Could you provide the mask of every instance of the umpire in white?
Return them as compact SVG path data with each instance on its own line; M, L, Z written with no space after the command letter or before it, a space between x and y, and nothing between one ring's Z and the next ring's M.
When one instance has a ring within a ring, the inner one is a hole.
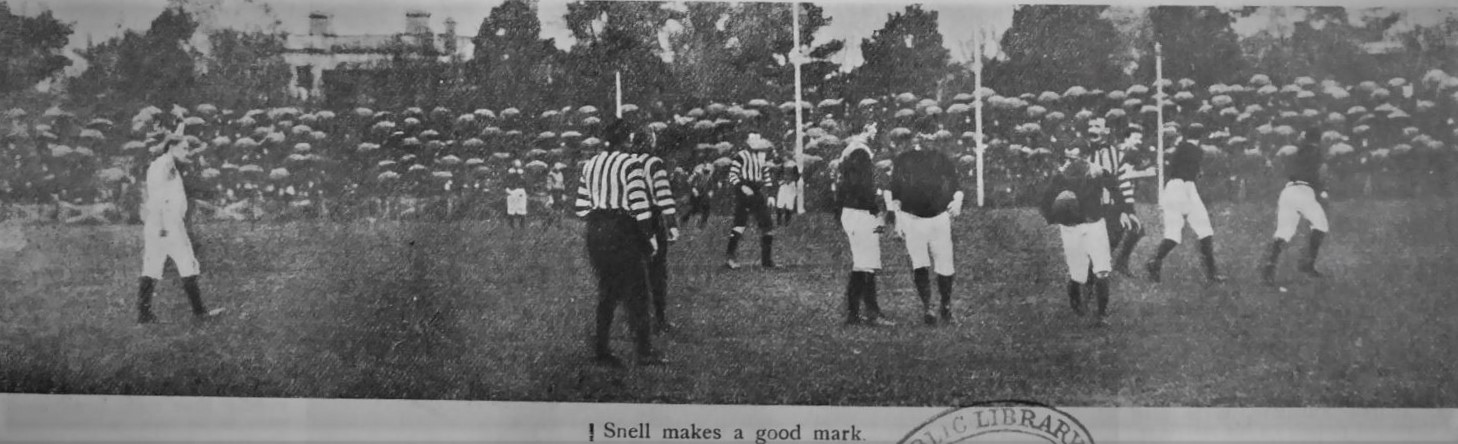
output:
M222 309L208 310L203 303L198 282L200 268L189 237L185 219L188 209L188 201L178 163L189 163L188 144L179 132L161 135L161 139L154 150L162 153L148 166L141 209L144 231L143 266L138 295L138 322L144 324L156 322L151 306L156 283L162 276L166 259L172 259L182 280L184 290L196 319L203 320L222 314Z
M852 268L846 290L848 311L847 325L865 324L876 326L894 325L882 318L877 299L876 273L881 267L880 236L883 224L877 214L879 210L877 199L879 193L875 184L875 167L872 160L873 156L869 143L875 137L877 129L874 123L863 127L862 132L848 139L848 145L839 159L838 180L835 191L837 201L841 207L841 223L849 241L852 259ZM861 308L864 303L867 315L862 316Z
M948 155L928 145L934 143L939 127L928 117L924 117L916 125L918 134L911 148L897 155L893 160L892 172L887 191L889 198L888 208L895 212L896 229L904 240L912 264L914 285L923 306L923 321L930 326L938 322L931 303L930 274L935 270L937 286L940 294L940 318L945 324L952 321L951 304L952 288L955 272L951 221L951 217L960 214L963 198L956 167Z
M626 306L628 321L634 334L638 363L648 365L659 365L666 362L654 352L651 342L648 307L650 292L648 281L648 264L659 246L653 232L654 228L647 180L642 160L625 149L632 144L632 136L624 121L616 120L607 128L606 149L586 162L581 172L575 213L586 221L585 239L588 256L598 281L598 298L595 336L593 345L594 361L602 365L621 368L622 362L613 355L609 343L613 316L620 301Z

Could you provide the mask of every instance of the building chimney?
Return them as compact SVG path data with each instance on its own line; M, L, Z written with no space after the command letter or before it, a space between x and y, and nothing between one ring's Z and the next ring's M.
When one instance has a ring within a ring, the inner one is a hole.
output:
M452 54L455 54L457 50L457 36L456 31L457 23L453 18L449 17L444 21L445 31L445 45L446 51Z
M422 10L411 10L406 13L406 33L414 35L431 34L429 23L430 13Z
M316 11L309 14L310 25L309 26L309 35L316 35L320 36L333 35L332 24L332 17L328 14Z

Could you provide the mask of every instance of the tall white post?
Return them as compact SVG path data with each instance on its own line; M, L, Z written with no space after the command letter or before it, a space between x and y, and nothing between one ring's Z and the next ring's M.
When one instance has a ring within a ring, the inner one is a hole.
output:
M622 107L623 103L622 94L622 85L621 72L620 70L615 73L616 95L616 117L622 118Z
M805 169L804 162L803 109L801 105L803 101L802 92L801 65L804 61L801 56L800 28L798 18L798 3L791 2L791 6L793 45L789 59L792 61L795 79L795 115L796 119L795 134L796 145L795 150L795 161L800 173L797 179L797 190L795 207L798 214L803 214L805 210L804 205L804 175Z
M1157 143L1157 190L1162 190L1164 186L1164 154L1165 150L1164 121L1164 108L1166 99L1164 95L1162 61L1162 44L1155 42L1156 62L1156 93L1157 119L1157 127L1155 132ZM1157 201L1162 205L1163 193L1159 191Z
M974 73L976 88L974 92L974 105L975 127L977 135L975 148L977 175L977 203L979 207L985 207L985 154L986 148L984 130L982 90L983 86L983 61L984 49L982 40L974 35L974 45L975 51L973 55Z

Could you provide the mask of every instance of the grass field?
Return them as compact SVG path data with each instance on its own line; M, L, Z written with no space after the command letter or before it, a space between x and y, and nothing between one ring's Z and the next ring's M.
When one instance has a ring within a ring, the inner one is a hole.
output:
M1338 202L1332 210L1334 229L1322 256L1327 279L1310 282L1293 272L1306 235L1299 235L1280 268L1291 292L1281 293L1256 285L1255 266L1275 224L1271 203L1213 206L1218 256L1232 282L1215 288L1202 285L1192 241L1174 252L1158 287L1140 278L1115 280L1110 326L1096 329L1071 314L1063 295L1064 273L1056 232L1029 210L972 211L955 221L958 263L957 326L929 328L916 323L918 311L904 248L887 236L880 300L899 327L841 327L848 251L837 221L824 214L805 215L783 230L778 242L780 270L720 268L727 221L717 217L706 231L691 228L673 248L670 315L681 329L658 339L672 365L611 370L587 365L594 294L575 220L563 227L514 231L493 223L217 224L197 227L205 299L230 311L216 323L193 325L179 285L171 275L160 285L157 312L166 323L142 328L134 324L135 275L140 265L140 227L39 227L27 230L28 248L0 259L4 290L0 305L0 391L87 394L847 405L945 405L978 400L1022 398L1066 406L1225 406L1458 407L1458 321L1455 207L1448 201L1426 201ZM1158 241L1146 238L1133 261L1141 265ZM613 345L625 356L632 356L625 327ZM1142 208L1152 234L1160 232L1152 208ZM740 258L757 258L757 242L746 242Z

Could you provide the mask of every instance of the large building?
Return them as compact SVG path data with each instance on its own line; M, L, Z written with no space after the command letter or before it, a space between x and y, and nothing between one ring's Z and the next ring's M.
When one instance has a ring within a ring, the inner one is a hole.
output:
M431 13L413 9L406 13L402 32L387 34L341 35L334 34L331 14L316 11L310 14L308 34L289 34L286 39L284 59L291 68L290 91L297 97L307 100L321 98L326 90L325 84L331 71L353 71L370 70L399 57L434 59L442 62L467 60L474 54L474 44L471 37L458 35L454 19L446 18L442 33L435 33L430 24Z

